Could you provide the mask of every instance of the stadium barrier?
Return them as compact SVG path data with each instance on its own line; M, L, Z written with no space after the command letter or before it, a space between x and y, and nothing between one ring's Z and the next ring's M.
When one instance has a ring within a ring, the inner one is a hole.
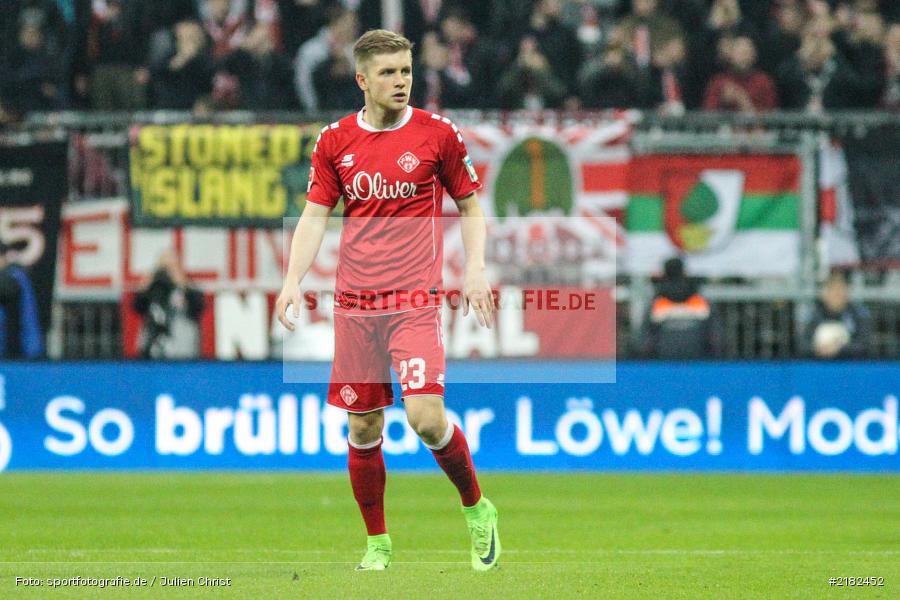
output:
M477 464L483 469L518 470L900 471L898 417L900 371L891 363L792 363L724 364L618 363L616 383L574 385L452 384L446 402L452 417L464 429ZM342 470L347 459L345 412L325 405L328 363L307 363L293 367L310 383L284 384L281 363L66 363L54 364L0 363L0 470L152 469ZM386 409L385 451L390 468L434 469L433 459L406 423L402 407ZM451 379L471 381L500 368L527 377L572 368L572 362L486 361L450 364Z
M900 311L897 289L900 278L889 262L878 259L877 250L890 254L896 218L879 215L874 209L855 215L865 231L858 231L861 250L868 248L876 254L857 258L843 252L853 229L853 215L844 202L847 184L882 208L891 203L862 185L868 181L881 196L888 193L890 155L880 152L856 152L857 171L867 176L841 180L842 155L829 146L828 139L840 139L846 147L868 149L891 144L900 131L900 117L887 113L831 113L827 114L771 113L760 115L690 113L674 118L633 111L577 114L456 111L448 114L463 127L481 127L496 133L521 127L571 127L596 131L616 119L634 124L630 135L613 127L604 132L603 144L625 144L632 156L718 154L734 156L782 155L799 157L803 165L799 188L798 234L801 250L796 268L789 277L720 280L704 291L724 319L722 358L762 359L797 357L796 337L816 295L815 282L832 263L875 269L873 273L857 272L852 282L854 297L869 304L876 325L870 348L873 356L889 358L900 355L900 340L896 335ZM134 124L174 125L208 123L238 127L255 124L330 122L340 115L242 112L216 114L201 120L187 113L162 111L138 113L59 113L30 115L26 122L0 134L0 142L21 144L52 140L69 142L68 207L125 200L129 191L129 147ZM74 297L69 286L58 283L48 348L51 358L119 358L126 355L121 315L109 296L85 291ZM645 274L632 274L620 268L616 293L620 356L629 356L629 340L640 327L652 289ZM91 280L108 276L96 263L100 254L75 261L73 273ZM603 186L587 194L602 204L611 198ZM567 277L566 283L578 285L586 283L558 267L553 275ZM605 173L621 184L615 169L594 168L594 174ZM524 283L533 283L540 273L521 273ZM885 179L885 186L877 182L879 172ZM618 148L606 153L616 157Z

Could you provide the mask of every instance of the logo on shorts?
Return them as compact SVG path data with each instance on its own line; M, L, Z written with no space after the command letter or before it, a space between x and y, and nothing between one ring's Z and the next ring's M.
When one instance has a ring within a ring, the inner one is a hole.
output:
M398 159L398 164L405 172L410 173L420 164L420 160L416 156L410 152L407 152Z
M341 388L340 393L341 398L348 407L354 404L358 398L358 396L354 390L348 385L346 385Z

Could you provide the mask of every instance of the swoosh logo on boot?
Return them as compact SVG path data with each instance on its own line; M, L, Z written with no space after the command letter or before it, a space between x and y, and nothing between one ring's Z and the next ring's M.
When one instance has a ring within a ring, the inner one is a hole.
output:
M494 559L495 551L495 531L492 527L492 534L490 547L488 555L484 558L480 557L479 558L483 564L488 565L492 563Z

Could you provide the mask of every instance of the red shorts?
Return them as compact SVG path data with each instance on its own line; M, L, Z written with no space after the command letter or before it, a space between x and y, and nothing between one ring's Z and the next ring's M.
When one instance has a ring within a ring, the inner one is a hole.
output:
M335 314L335 352L327 400L329 404L354 413L370 412L394 404L390 373L392 367L397 374L403 397L428 394L444 396L445 361L440 307L429 307L389 315L367 316L355 316Z

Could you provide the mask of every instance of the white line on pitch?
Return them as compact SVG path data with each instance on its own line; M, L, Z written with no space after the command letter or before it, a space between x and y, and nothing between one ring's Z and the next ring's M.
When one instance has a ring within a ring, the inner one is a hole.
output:
M544 549L536 550L511 548L503 551L507 554L556 554L575 555L598 554L650 555L823 555L900 556L900 550L855 550L745 549ZM227 554L239 554L326 555L341 554L354 550L282 549L232 549L212 550L181 548L123 548L101 549L69 549L38 548L25 550L27 554L57 553L70 555L89 554L118 554L122 553L171 554L208 554L212 553ZM403 552L426 554L455 554L467 551L465 549L411 549Z

